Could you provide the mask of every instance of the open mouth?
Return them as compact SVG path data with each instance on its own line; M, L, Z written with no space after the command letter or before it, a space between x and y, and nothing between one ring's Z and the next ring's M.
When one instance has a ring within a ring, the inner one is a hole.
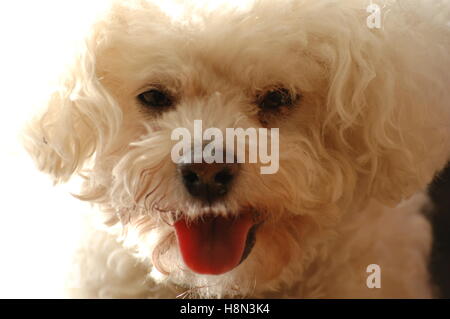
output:
M240 264L250 253L255 242L255 235L258 225L255 221L253 215L246 213L236 217L206 216L198 219L192 222L181 219L174 224L177 236L179 248L185 263L192 271L201 274L219 275L228 272Z

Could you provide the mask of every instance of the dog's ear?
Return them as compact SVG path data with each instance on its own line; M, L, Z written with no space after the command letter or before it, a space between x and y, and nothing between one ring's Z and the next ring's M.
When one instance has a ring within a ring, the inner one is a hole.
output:
M337 30L329 51L330 79L323 131L327 138L329 145L340 157L335 160L347 162L342 167L343 175L358 176L355 191L377 199L388 205L395 205L418 191L423 190L439 170L443 168L449 159L450 150L450 78L444 69L450 66L450 57L439 48L423 49L431 44L443 42L444 34L438 35L430 29L420 37L406 37L393 26L385 25L386 30L381 37L367 28L359 26L360 21L355 21L354 31L341 34ZM355 174L344 174L350 167Z
M26 149L36 162L39 169L51 175L55 182L65 182L76 172L82 168L87 159L102 153L112 140L119 127L121 119L121 112L115 101L102 85L97 73L96 66L98 52L101 41L99 30L93 29L92 33L88 36L74 62L66 73L61 77L60 86L51 96L46 107L27 126L23 135L23 142Z

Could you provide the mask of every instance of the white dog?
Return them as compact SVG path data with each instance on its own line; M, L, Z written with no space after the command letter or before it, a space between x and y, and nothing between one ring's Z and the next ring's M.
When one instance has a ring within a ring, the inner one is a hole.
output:
M378 7L365 0L316 0L182 1L131 0L115 2L94 26L80 55L62 80L60 89L51 97L47 108L32 121L26 133L26 147L42 171L50 173L56 182L66 182L76 173L86 178L78 198L94 203L105 218L106 230L90 230L76 258L78 283L69 290L73 297L175 297L181 295L204 297L433 297L433 291L427 266L432 241L429 223L420 211L427 198L422 193L435 174L444 167L450 156L450 2L418 0L380 2ZM262 162L181 164L171 160L171 152L176 142L170 138L174 129L185 128L192 132L194 120L202 120L203 128L279 128L279 170L274 174L261 174Z

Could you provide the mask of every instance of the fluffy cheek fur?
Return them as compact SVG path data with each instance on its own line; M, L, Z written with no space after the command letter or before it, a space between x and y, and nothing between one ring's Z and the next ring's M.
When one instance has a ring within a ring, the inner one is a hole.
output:
M407 19L394 3L392 10L395 19L385 21L384 30L372 31L365 26L366 12L357 3L334 4L329 1L281 1L279 6L270 1L259 1L247 12L221 10L203 15L202 11L186 8L186 19L178 21L163 15L154 4L131 1L132 5L118 3L95 28L79 58L63 80L61 89L52 96L48 108L32 122L27 133L26 146L41 170L48 172L60 183L78 171L87 177L80 198L99 204L111 224L118 223L125 231L139 236L128 236L127 244L138 247L140 257L153 266L152 275L157 279L165 278L189 287L209 287L198 292L207 295L227 295L244 294L289 283L294 274L298 279L306 266L317 256L326 253L323 249L343 215L362 209L371 197L392 206L425 186L449 157L449 78L442 65L450 65L449 56L439 50L417 51L428 47L427 42L444 43L445 33L434 19L418 38L413 32L401 33L399 26L413 28L408 19L423 19L428 8L414 9ZM223 205L214 208L216 213L237 214L242 207L250 207L260 213L264 223L257 234L256 245L248 259L233 271L221 276L199 276L189 271L181 261L171 223L180 212L192 218L202 215L202 209L185 193L170 157L172 128L183 127L192 129L194 119L203 119L203 127L280 127L280 171L274 175L259 175L259 164L244 164L239 179ZM301 103L284 116L262 119L253 101L255 93L279 83L303 95ZM136 103L135 94L148 83L162 84L174 91L180 101L175 108L163 114L152 114Z

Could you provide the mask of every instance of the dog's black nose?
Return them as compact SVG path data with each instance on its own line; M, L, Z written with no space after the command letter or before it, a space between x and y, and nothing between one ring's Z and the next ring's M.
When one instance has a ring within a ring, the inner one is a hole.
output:
M200 163L181 163L177 165L184 185L191 196L202 200L206 202L210 203L227 194L234 179L238 171L238 163L207 163L203 161Z

